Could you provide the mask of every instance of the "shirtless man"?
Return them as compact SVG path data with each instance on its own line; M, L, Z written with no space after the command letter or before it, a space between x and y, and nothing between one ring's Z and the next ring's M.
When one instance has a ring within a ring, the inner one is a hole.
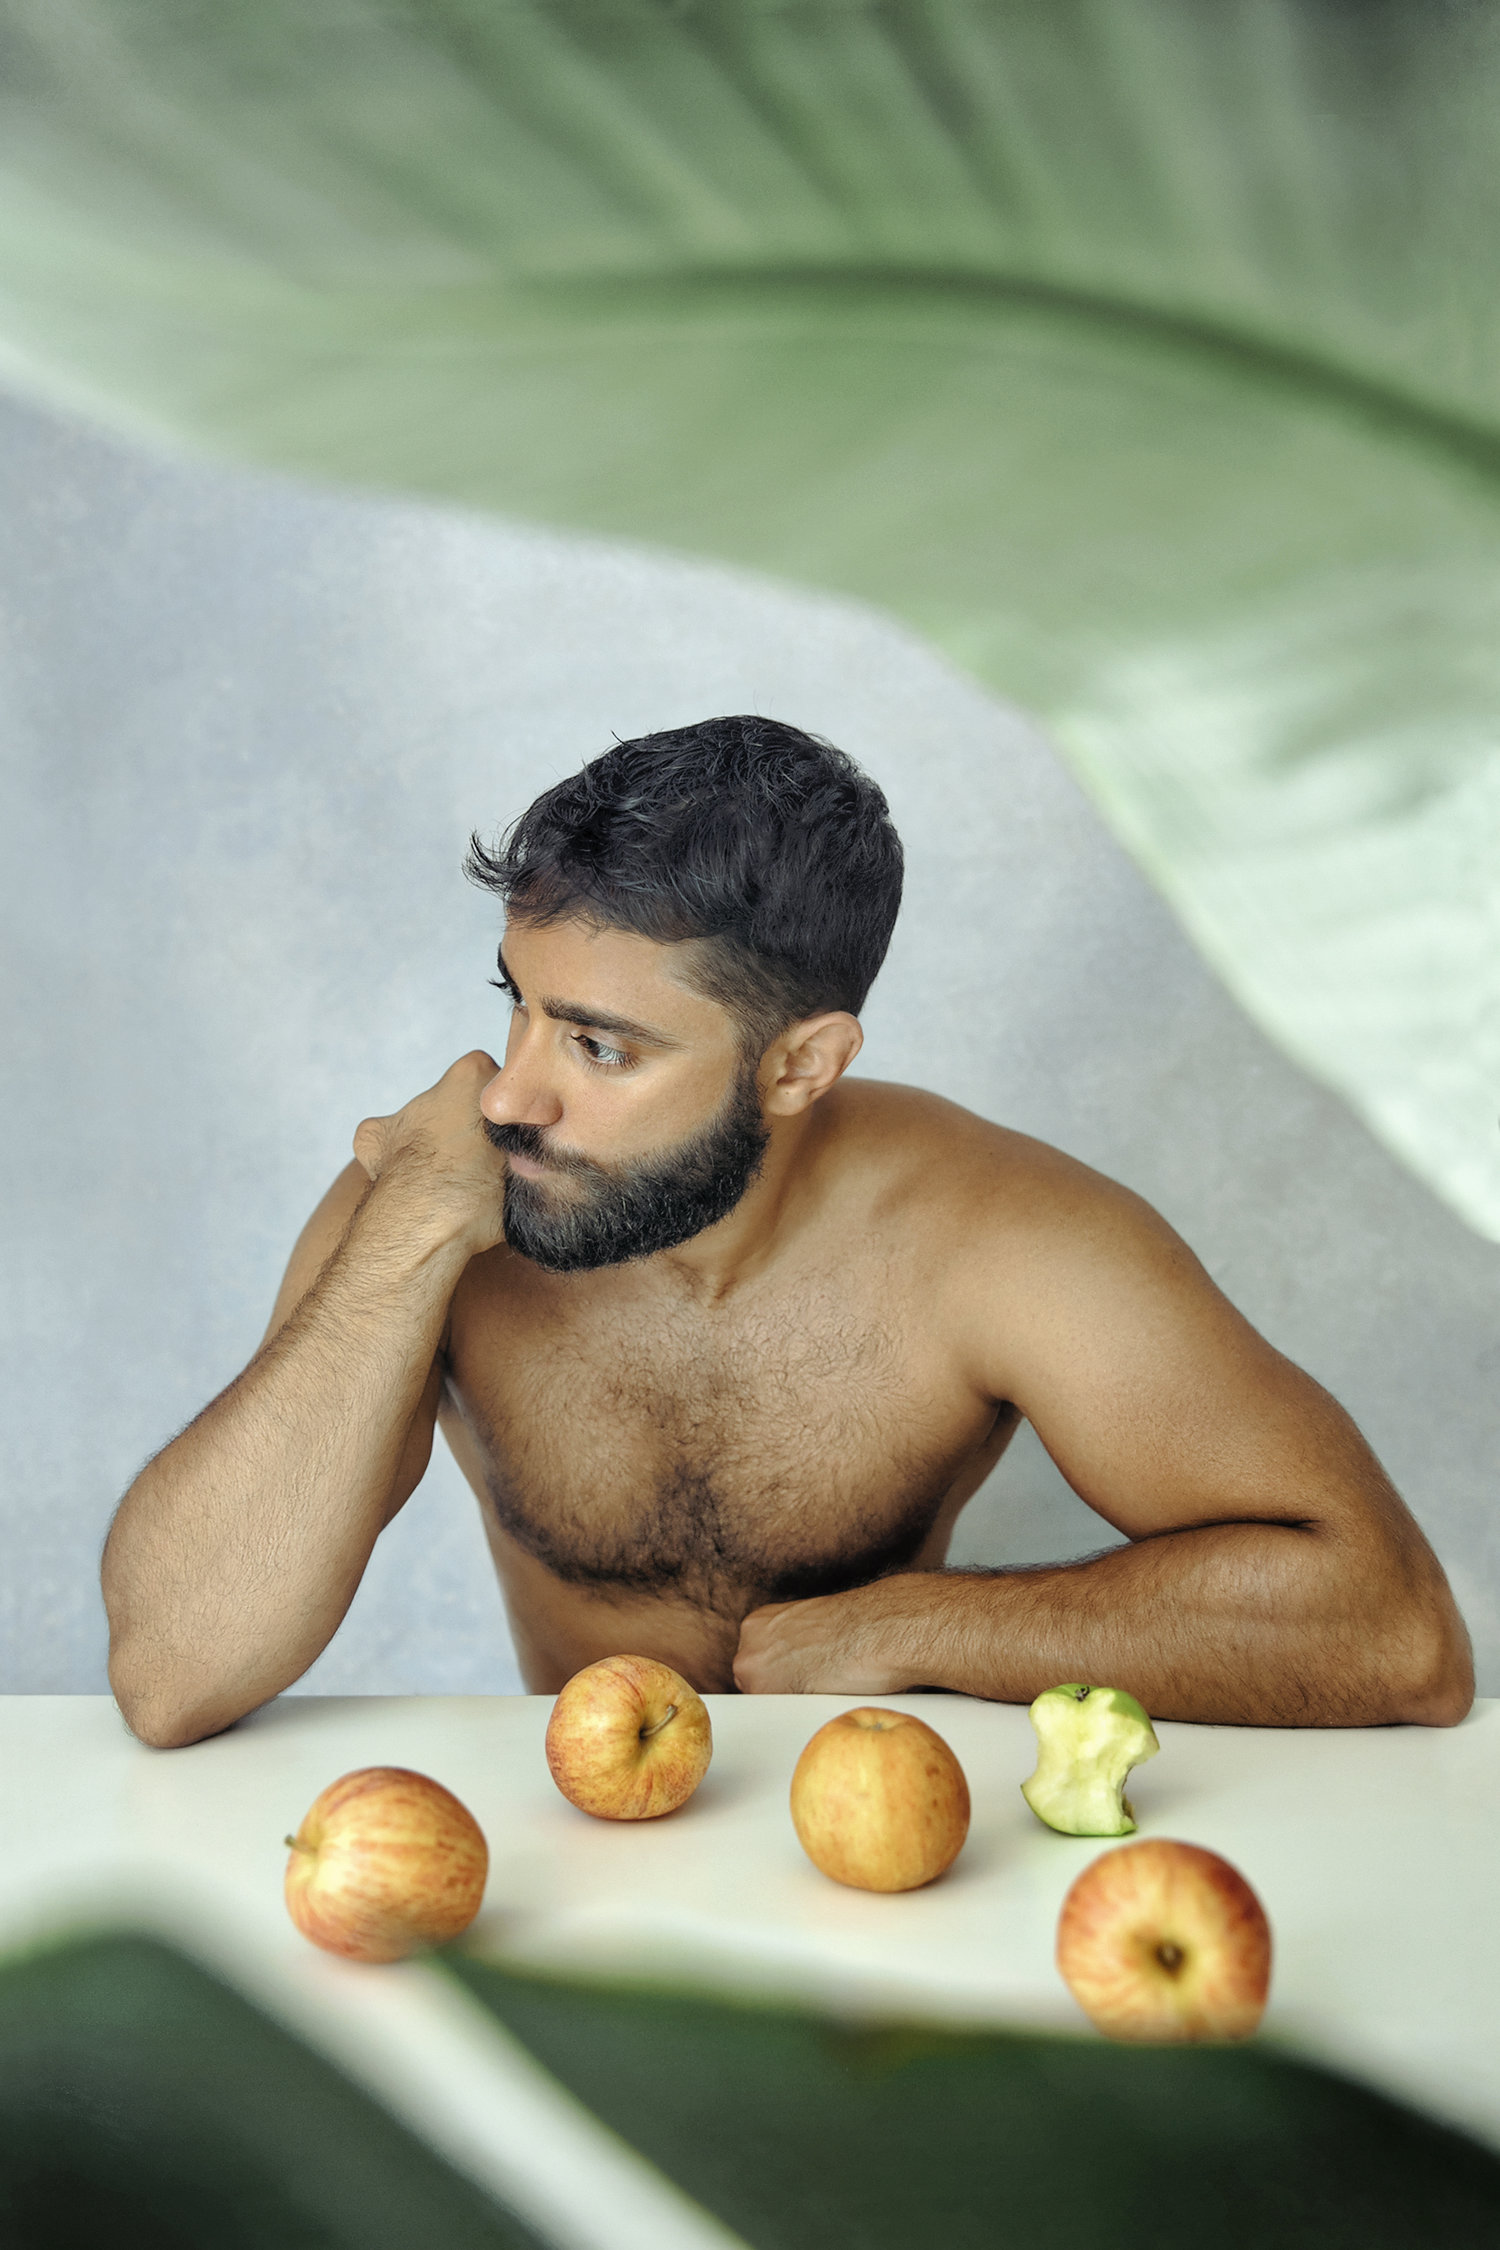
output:
M1266 1724L1456 1723L1473 1697L1468 1639L1435 1555L1344 1411L1243 1321L1168 1226L1136 1196L1055 1150L922 1092L844 1077L862 1042L857 1013L884 954L900 897L901 853L880 792L840 753L776 722L732 718L620 745L539 799L496 853L476 844L470 870L508 904L500 977L514 1007L504 1061L469 1053L396 1115L371 1120L295 1248L265 1340L244 1373L142 1471L120 1505L104 1556L111 1679L127 1721L150 1744L183 1745L225 1727L299 1678L341 1623L379 1534L420 1482L438 1422L477 1494L529 1688L550 1693L583 1664L621 1650L664 1658L704 1691L890 1693L923 1686L1024 1703L1061 1679L1127 1686L1158 1717ZM953 1523L1025 1416L1079 1495L1129 1542L1088 1560L1040 1570L945 1570Z

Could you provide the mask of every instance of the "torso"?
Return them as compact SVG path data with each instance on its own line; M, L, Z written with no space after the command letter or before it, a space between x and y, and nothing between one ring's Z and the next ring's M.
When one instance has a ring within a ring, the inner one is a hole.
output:
M480 1502L528 1686L551 1692L584 1663L621 1650L663 1658L705 1692L728 1690L741 1619L758 1604L839 1590L891 1571L939 1565L959 1509L1001 1454L1016 1414L976 1384L955 1341L946 1227L934 1223L932 1156L965 1113L905 1090L861 1084L841 1088L818 1154L818 1195L781 1254L710 1308L664 1278L660 1261L555 1277L502 1249L473 1261L454 1300L441 1425Z

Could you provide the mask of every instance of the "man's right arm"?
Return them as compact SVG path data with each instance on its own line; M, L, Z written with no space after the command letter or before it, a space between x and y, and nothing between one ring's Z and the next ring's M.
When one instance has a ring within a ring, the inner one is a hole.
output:
M327 1644L348 1609L378 1535L419 1483L429 1457L441 1382L440 1352L453 1290L471 1256L503 1239L503 1161L484 1138L477 1097L497 1066L488 1055L471 1054L396 1117L365 1121L355 1139L357 1157L322 1202L295 1249L265 1340L245 1371L141 1472L121 1502L104 1551L103 1590L111 1628L110 1679L126 1721L142 1739L162 1747L182 1745L221 1730L298 1679Z

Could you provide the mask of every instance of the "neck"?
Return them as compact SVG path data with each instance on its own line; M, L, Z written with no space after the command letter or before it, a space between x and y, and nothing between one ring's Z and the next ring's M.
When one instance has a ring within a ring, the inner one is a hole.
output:
M801 1225L802 1193L815 1149L826 1127L819 1103L797 1117L772 1121L770 1138L758 1172L738 1205L722 1221L672 1250L659 1253L646 1264L664 1282L706 1305L718 1302L777 1258Z

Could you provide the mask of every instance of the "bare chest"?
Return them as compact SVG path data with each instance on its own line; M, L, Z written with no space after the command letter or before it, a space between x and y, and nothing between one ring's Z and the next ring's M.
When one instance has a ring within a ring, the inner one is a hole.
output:
M736 1616L758 1602L835 1590L913 1561L960 1466L982 1440L992 1414L915 1335L899 1311L812 1288L728 1320L654 1318L640 1307L557 1306L522 1320L491 1304L455 1327L450 1397L464 1424L473 1475L494 1525L563 1583L618 1595L653 1595Z

